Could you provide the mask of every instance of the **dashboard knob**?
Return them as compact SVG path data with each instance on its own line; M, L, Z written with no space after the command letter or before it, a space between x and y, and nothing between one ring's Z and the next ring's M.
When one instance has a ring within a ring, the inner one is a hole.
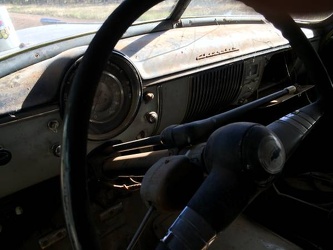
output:
M150 92L145 92L143 97L145 102L147 102L145 103L149 102L153 100L155 96L154 97L154 93Z
M156 112L152 111L146 114L146 118L149 123L156 123L158 119L158 114Z

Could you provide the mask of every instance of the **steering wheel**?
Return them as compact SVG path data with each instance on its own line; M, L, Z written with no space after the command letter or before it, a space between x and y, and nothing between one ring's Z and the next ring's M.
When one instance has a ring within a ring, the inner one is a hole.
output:
M72 245L74 249L101 249L89 206L90 202L88 192L88 173L86 156L87 152L87 135L90 112L98 82L108 58L118 41L132 23L149 9L162 0L125 0L106 20L96 34L89 46L78 69L71 88L64 117L64 128L62 150L61 175L61 182L63 206L67 229ZM281 13L274 14L265 12L254 6L257 11L261 13L278 28L289 41L292 47L318 82L317 86L321 94L320 105L332 95L332 83L319 57L301 30L289 15ZM291 153L295 145L290 143L288 136L284 135L279 126L272 125L267 129L259 126L259 130L266 136L273 137L274 145L282 152L285 148L287 156ZM234 214L227 220L228 223L221 225L211 225L208 221L208 229L212 229L213 233L208 239L217 231L223 229L238 214ZM217 155L207 152L207 158L211 165L216 164L214 159ZM251 123L246 129L241 128L239 131L242 136L254 127ZM212 145L222 136L219 132L210 140ZM193 215L188 209L185 214L189 219L197 218L198 214ZM321 113L317 114L310 108L310 114L314 113L314 117L319 118ZM280 162L277 173L282 169L284 162ZM191 201L192 206L201 206L195 201ZM296 135L297 143L304 135ZM236 213L242 211L241 206ZM210 213L209 210L202 213ZM274 133L269 132L272 128ZM283 152L279 156L283 157Z

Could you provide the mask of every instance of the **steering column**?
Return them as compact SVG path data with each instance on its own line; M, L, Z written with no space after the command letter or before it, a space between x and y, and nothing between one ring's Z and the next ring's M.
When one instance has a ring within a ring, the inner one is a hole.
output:
M169 229L168 233L161 241L158 249L177 249L181 246L185 249L203 249L213 241L217 233L221 231L229 225L246 207L251 202L254 197L271 184L275 176L279 174L283 168L286 154L283 145L276 135L266 127L258 124L246 122L240 122L227 125L215 131L209 138L206 145L203 149L202 155L204 164L209 174L198 190L190 200L187 205ZM156 171L152 167L149 171Z

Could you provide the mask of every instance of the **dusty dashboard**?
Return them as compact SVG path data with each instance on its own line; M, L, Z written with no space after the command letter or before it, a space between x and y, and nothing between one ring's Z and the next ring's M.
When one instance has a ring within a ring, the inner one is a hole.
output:
M125 141L147 137L157 134L170 125L201 119L219 113L257 98L261 89L267 89L270 84L284 86L282 79L289 74L288 67L295 68L296 60L292 55L288 41L270 24L263 23L250 25L246 24L191 27L176 29L127 38L120 41L105 67L98 86L90 118L88 151L99 145L106 140ZM23 68L0 78L0 143L1 147L0 178L0 198L59 174L63 116L72 81L87 46L79 46L65 51L55 56ZM287 70L277 79L272 79L265 71L271 64L274 68ZM315 45L316 40L312 30L303 30Z

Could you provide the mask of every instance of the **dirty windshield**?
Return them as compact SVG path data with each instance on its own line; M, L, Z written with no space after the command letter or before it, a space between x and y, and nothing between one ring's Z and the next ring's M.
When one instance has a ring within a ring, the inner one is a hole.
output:
M1 0L0 5L2 12L6 9L16 30L43 25L52 24L77 23L100 23L104 21L121 2L120 0L91 1L63 0L17 0L13 1L5 0ZM188 9L185 13L186 16L214 15L218 14L223 15L240 15L249 12L249 8L240 2L232 0L215 0L211 1L203 0L196 0L191 3ZM140 17L138 21L147 21L163 19L168 17L176 4L177 0L165 0L154 7L147 13Z
M99 28L101 24L121 2L120 0L105 0L101 1L91 0L14 0L2 0L0 3L0 20L1 38L3 42L6 40L5 45L1 42L0 52L8 51L14 48L25 47L34 44L39 44L80 34L90 32L95 32ZM243 7L247 12L249 8L237 1L229 0L215 0L211 1L203 0L195 0L189 7L185 13L185 17L189 17L214 14L215 16L219 11L219 15L241 15ZM164 19L170 16L178 0L164 0L139 18L135 23L146 22ZM213 9L215 13L208 13L206 12Z
M0 55L10 54L24 48L82 34L93 33L97 31L102 23L122 1L120 0L61 0L0 0ZM252 9L239 1L229 0L194 0L189 5L183 14L182 18L191 18L203 16L207 17L212 16L221 16L234 19L243 18L257 18L260 16ZM168 18L176 6L177 0L165 0L155 6L139 18L136 23L155 21Z

